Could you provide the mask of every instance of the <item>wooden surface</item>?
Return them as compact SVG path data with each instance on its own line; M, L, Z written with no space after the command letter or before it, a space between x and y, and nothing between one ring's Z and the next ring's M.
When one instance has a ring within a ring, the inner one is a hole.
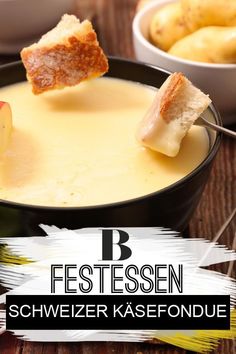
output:
M217 157L208 183L198 208L190 224L190 237L201 236L212 240L216 233L236 205L236 150L235 141L229 138L224 137L219 153ZM106 53L106 54L120 56L130 58L134 58L134 54L132 44L131 23L135 10L137 0L79 0L77 11L81 19L87 17L92 18L98 34L99 40ZM187 351L165 345L117 343L87 343L69 344L55 343L49 344L33 343L29 343L17 340L9 334L0 335L0 354L54 354L52 353L64 354L155 354L159 353L164 354L186 354ZM236 353L236 341L222 341L219 347L214 353L223 354L232 354ZM234 223L229 227L220 240L220 244L225 244L231 249L236 228ZM228 268L228 264L220 264L213 269L227 273ZM2 56L0 59L0 63L8 62L16 59L17 56L10 57ZM232 277L236 277L236 267L234 267Z

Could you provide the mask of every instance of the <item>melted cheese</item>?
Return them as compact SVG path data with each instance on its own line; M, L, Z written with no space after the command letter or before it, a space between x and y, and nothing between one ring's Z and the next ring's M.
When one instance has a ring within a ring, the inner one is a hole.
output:
M95 80L89 81L72 88L47 93L40 96L34 96L28 83L24 82L1 88L0 93L0 99L9 102L12 108L14 128L9 146L0 161L0 198L12 201L37 205L54 206L86 206L103 204L127 200L145 195L159 190L181 179L197 167L204 159L208 152L208 139L205 129L200 127L193 127L183 141L180 152L177 157L171 158L143 147L135 140L135 134L138 124L151 104L155 94L154 90L145 86L118 79L102 78Z

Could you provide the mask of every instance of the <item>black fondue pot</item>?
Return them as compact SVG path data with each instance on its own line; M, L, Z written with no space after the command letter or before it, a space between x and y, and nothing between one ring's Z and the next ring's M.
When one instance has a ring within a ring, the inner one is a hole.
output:
M48 207L31 205L16 203L12 201L0 200L0 236L6 236L17 235L21 236L43 234L42 230L39 228L39 224L54 225L63 229L63 227L73 229L87 227L108 227L112 226L117 227L143 227L158 226L167 227L179 231L183 231L187 226L199 201L205 185L208 179L212 164L220 145L221 135L208 131L210 145L208 154L204 161L194 170L189 174L177 182L159 191L134 199L110 204L85 207ZM110 69L107 76L137 82L159 88L170 74L159 68L144 64L116 58L109 58ZM26 80L26 76L25 71L21 62L17 62L0 67L0 87ZM207 115L210 120L217 124L221 125L221 119L213 104L208 109Z

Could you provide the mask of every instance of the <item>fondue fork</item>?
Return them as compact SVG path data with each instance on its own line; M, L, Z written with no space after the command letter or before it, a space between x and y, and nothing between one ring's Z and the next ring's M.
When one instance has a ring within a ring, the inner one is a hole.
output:
M224 134L229 136L233 138L236 138L236 132L232 130L227 129L223 127L208 121L208 120L201 116L195 121L194 125L205 126L203 127L208 127L216 131L221 132Z

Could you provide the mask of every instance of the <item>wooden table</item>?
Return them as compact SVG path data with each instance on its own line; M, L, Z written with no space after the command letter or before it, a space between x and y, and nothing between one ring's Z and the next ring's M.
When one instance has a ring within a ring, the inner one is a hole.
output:
M229 215L236 206L236 150L235 141L229 138L224 137L222 144L212 171L211 176L204 193L198 208L190 224L190 237L201 236L211 240ZM134 15L137 0L78 0L77 11L81 19L87 17L92 19L98 34L99 40L106 53L106 54L119 56L133 59L134 55L132 43L131 22ZM0 354L54 354L52 353L64 354L70 353L77 354L155 354L160 353L177 354L187 354L185 350L172 347L170 345L148 344L112 343L76 343L72 344L54 343L47 344L39 343L29 343L18 340L9 334L5 334L0 337ZM236 351L236 341L222 341L219 347L214 353L234 354ZM221 238L220 243L226 245L231 249L235 232L235 222L228 229ZM213 269L226 273L228 269L228 264L221 264L214 267ZM6 57L2 56L0 59L0 64L15 60L17 56ZM236 278L236 268L234 267L232 276Z

